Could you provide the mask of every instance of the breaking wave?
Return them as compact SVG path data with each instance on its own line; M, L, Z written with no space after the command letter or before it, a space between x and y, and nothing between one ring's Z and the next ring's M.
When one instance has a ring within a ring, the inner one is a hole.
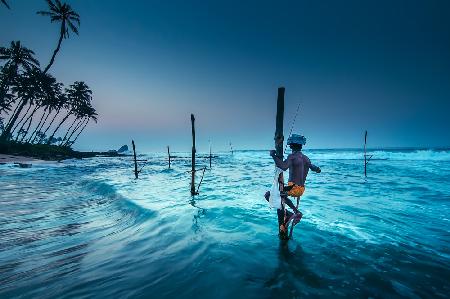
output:
M450 161L450 150L433 150L371 150L367 152L368 155L372 155L372 160L398 160L403 161L407 160L426 161ZM347 151L333 150L313 150L309 151L305 151L310 158L320 160L360 160L364 159L364 153L360 150Z

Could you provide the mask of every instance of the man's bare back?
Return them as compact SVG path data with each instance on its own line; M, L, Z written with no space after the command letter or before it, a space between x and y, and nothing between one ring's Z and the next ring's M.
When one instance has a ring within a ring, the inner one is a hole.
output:
M285 161L283 161L275 155L275 151L271 151L271 155L276 163L276 166L285 171L289 168L289 181L299 186L304 186L305 184L306 178L310 169L315 172L319 173L321 172L320 168L312 164L309 158L300 151L297 151L290 154Z

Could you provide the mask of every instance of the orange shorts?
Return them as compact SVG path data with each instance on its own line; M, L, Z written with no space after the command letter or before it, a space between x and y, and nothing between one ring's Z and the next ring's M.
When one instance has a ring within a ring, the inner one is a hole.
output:
M288 182L288 186L293 186L292 189L289 190L287 194L292 197L298 197L302 196L305 190L305 187L303 186L299 186L292 182Z

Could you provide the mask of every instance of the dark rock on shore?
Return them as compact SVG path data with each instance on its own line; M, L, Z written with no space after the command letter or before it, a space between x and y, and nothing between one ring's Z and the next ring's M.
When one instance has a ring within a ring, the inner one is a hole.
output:
M120 147L119 150L116 151L119 153L123 153L128 151L129 150L128 145L124 145Z

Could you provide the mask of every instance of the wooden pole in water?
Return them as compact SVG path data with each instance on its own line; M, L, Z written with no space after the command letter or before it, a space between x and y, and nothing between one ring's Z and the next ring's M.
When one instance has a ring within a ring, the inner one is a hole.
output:
M364 152L364 172L366 178L367 176L367 157L366 152L367 136L367 130L365 131L365 135Z
M209 141L209 158L210 170L212 167L212 152L211 141Z
M132 140L132 144L134 156L134 167L135 179L138 179L138 174L137 163L136 152L135 148L135 144L134 140Z
M168 166L169 170L171 166L171 161L170 150L169 146L167 146L168 158Z
M284 157L283 152L283 147L284 137L283 133L284 111L284 101L285 87L279 87L278 89L277 104L276 123L275 138L274 136L276 154L282 161ZM279 231L279 235L280 239L287 239L288 235L287 228L285 228L284 233L281 229L281 225L284 225L284 220L285 222L284 215L285 217L284 203L282 203L282 208L277 210ZM279 189L281 193L284 189L284 178L282 172L279 177Z
M367 176L367 165L373 156L374 155L367 155L366 151L367 137L368 134L366 129L365 133L365 137L364 150L364 173L366 178Z
M195 156L196 152L195 143L195 118L193 114L191 114L191 119L192 139L192 158L191 181L191 195L193 196L197 194L196 190L195 189Z

